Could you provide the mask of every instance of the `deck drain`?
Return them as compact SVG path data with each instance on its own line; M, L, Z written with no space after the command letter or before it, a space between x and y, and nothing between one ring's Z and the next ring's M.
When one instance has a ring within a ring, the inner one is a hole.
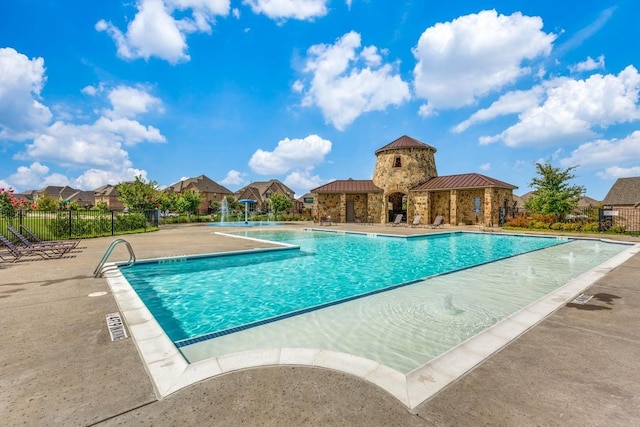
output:
M113 341L119 340L127 338L127 335L119 312L115 313L110 313L106 315L106 320L111 339Z
M593 295L583 294L581 294L573 300L572 303L579 304L584 304L591 300L593 297Z

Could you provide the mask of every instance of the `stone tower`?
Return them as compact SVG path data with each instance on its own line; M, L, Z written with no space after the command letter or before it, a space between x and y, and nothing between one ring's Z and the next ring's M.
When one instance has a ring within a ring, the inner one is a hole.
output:
M437 149L405 135L375 151L377 158L373 176L373 183L378 187L384 190L385 195L399 192L407 195L409 190L415 186L437 176L437 172L434 155Z
M373 178L373 184L383 190L382 201L379 218L381 223L394 221L397 215L402 214L402 221L406 222L409 217L413 217L415 210L414 200L409 193L410 189L431 179L437 177L437 173L434 155L436 151L435 148L405 135L375 151L377 158Z

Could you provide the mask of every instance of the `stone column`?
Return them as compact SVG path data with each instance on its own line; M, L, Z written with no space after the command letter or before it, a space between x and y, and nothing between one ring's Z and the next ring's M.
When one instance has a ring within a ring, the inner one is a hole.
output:
M342 223L346 223L346 193L342 193L341 195L340 193L340 202L339 215L338 222Z
M484 224L487 225L491 224L496 227L497 223L494 222L493 215L493 193L492 188L485 188L484 193L484 213L483 211Z
M450 190L450 218L449 220L450 224L456 226L458 222L457 213L457 190L453 189L455 190Z

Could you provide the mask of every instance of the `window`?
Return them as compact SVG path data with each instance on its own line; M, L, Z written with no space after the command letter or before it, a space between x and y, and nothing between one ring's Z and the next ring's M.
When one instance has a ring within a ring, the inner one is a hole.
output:
M400 168L401 166L401 158L400 156L396 156L394 160L393 168Z
M308 198L304 198L304 203L309 204L313 203L313 198L311 197L306 197Z

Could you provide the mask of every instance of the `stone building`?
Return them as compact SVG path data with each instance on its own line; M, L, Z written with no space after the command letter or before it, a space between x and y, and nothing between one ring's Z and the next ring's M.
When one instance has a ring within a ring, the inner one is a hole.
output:
M412 222L417 215L421 215L421 224L432 223L437 216L442 216L447 225L499 224L512 203L514 186L505 182L476 173L445 176L438 176L435 161L435 148L405 135L379 149L375 153L377 158L372 180L336 180L311 190L314 199L313 214L316 221L329 216L335 222L362 222L381 223L392 222L398 213L403 215L403 222Z

